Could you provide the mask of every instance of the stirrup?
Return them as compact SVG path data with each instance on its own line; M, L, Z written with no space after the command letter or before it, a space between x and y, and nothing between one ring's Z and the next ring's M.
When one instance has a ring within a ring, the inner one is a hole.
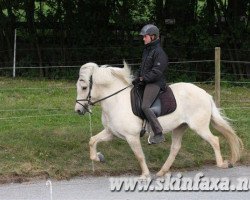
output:
M146 131L146 127L147 121L145 120L143 120L142 128L140 132L140 137L143 137L145 135Z
M148 143L149 145L153 144L157 144L161 143L165 141L165 138L163 134L160 135L153 136L149 136L148 139Z

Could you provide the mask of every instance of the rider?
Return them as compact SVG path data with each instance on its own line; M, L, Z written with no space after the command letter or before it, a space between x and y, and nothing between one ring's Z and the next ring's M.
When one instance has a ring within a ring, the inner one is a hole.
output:
M137 72L133 81L133 85L137 84L145 86L142 103L142 110L150 124L154 133L154 137L149 137L148 144L157 144L164 141L165 139L162 133L163 130L155 114L150 108L160 91L161 90L165 90L166 81L165 80L164 72L166 69L168 62L168 58L166 54L160 45L159 30L155 25L149 24L144 26L141 30L140 35L143 36L143 40L145 45L143 52L142 58L142 62Z

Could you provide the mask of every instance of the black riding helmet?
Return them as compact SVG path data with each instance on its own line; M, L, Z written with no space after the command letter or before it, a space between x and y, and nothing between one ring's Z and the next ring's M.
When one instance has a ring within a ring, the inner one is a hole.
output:
M156 38L160 37L159 36L159 30L155 25L149 24L147 25L146 25L141 29L140 34L141 35L143 36L148 35L156 35Z

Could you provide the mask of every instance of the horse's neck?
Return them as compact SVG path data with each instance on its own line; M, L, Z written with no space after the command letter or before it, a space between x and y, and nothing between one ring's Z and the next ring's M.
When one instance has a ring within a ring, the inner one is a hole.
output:
M101 102L102 111L109 115L113 113L114 114L121 111L121 110L126 109L130 106L130 94L131 88L128 88L122 91L117 94L115 94L114 93L126 87L126 85L120 85L118 86L112 87L112 89L110 89L102 93L104 94L101 95L103 99L104 98L108 96L113 94L114 95L106 99ZM103 90L105 90L104 88Z
M102 122L105 127L109 127L112 132L113 130L113 133L119 133L118 137L121 137L121 134L125 133L128 134L137 134L139 131L141 127L141 120L133 114L131 107L130 93L131 89L132 88L127 88L119 93L101 102L102 112ZM115 91L113 89L113 93L118 91L123 88L120 88ZM132 132L130 131L133 130Z

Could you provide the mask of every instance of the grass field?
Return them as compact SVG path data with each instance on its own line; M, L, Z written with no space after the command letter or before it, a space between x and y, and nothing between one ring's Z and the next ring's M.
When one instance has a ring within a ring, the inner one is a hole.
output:
M139 174L140 170L138 163L128 145L125 141L117 139L107 143L100 143L98 150L102 152L106 158L106 163L95 163L96 172L92 172L91 162L89 158L89 151L88 142L90 137L89 128L89 115L81 117L74 113L74 108L76 95L75 82L63 81L35 80L0 78L0 182L5 182L11 180L17 179L21 181L31 177L47 176L58 179L65 178L69 178L85 174L91 175L118 174L128 173ZM245 164L250 164L250 117L249 113L250 101L250 92L249 87L231 87L233 86L222 87L222 107L226 116L232 119L232 124L243 141L245 146L244 154L240 163ZM212 148L207 143L190 131L188 131L183 140L183 146L174 163L172 170L183 170L189 168L196 168L206 164L215 164L215 159ZM142 143L148 165L152 172L157 171L165 161L168 155L171 142L170 134L166 134L166 143L154 146L147 146L146 137L142 138ZM94 135L103 129L100 120L101 107L97 106L93 110L92 121ZM229 154L229 148L225 140L221 136L221 145L224 158L228 158ZM211 94L213 94L213 85L199 85Z

